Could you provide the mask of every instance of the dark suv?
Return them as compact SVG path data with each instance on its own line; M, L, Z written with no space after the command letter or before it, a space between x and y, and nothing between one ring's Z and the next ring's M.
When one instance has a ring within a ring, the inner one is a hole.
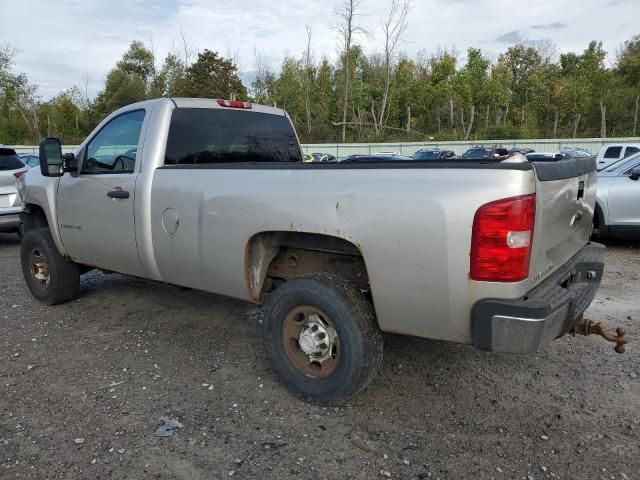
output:
M461 157L463 159L487 159L498 158L504 156L509 156L509 151L505 147L497 145L489 146L480 145L476 145L465 152Z
M453 158L456 156L454 152L449 150L441 150L437 148L424 148L426 149L421 149L415 152L413 156L413 160L443 160Z

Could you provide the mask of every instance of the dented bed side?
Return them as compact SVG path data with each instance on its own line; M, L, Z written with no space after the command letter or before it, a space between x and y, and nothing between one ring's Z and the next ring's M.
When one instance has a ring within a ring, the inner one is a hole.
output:
M167 101L157 107L146 134L154 140L144 146L141 174L136 181L136 236L141 262L149 278L257 302L268 265L278 252L267 244L252 252L251 241L265 232L300 232L342 239L354 246L363 258L379 326L386 331L465 343L472 343L471 310L478 300L489 298L518 299L555 270L548 263L557 252L555 264L586 239L579 235L566 251L544 244L550 240L545 233L555 200L562 205L560 195L571 194L579 183L568 180L563 191L546 190L532 168L513 165L507 168L481 168L460 164L450 168L362 168L336 168L311 164L304 168L288 168L282 165L238 165L228 168L215 165L205 168L164 167L164 151L173 108L183 105L178 99L177 104ZM530 278L516 283L477 282L469 279L469 254L474 213L482 205L498 199L533 193L539 194ZM585 220L590 218L592 205L585 205ZM190 108L199 105L198 101L182 100ZM271 113L286 115L280 110L260 107ZM586 188L593 189L595 185L589 177ZM262 259L256 263L253 254Z

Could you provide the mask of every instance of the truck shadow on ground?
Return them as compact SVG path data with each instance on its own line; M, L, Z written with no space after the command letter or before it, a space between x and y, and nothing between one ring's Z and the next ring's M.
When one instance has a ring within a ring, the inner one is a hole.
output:
M129 331L142 327L146 329L153 328L156 333L155 340L158 344L185 346L193 357L202 359L204 363L223 352L228 360L242 362L248 357L262 366L258 367L276 386L277 380L267 365L262 345L260 327L263 308L243 301L205 292L113 274L104 274L96 271L83 275L81 295L78 301L86 311L103 312L93 317L94 327L110 331ZM539 361L535 356L499 354L477 351L471 346L394 334L384 334L385 358L380 372L363 401L371 401L370 395L385 394L375 400L384 403L396 400L411 391L427 392L434 388L444 391L460 391L466 389L459 384L476 382L485 377L489 386L495 383L494 377L504 375L507 370L513 378L529 378L540 369L534 365Z
M11 246L16 245L20 243L20 239L19 238L16 234L0 233L0 248L4 247L5 246Z

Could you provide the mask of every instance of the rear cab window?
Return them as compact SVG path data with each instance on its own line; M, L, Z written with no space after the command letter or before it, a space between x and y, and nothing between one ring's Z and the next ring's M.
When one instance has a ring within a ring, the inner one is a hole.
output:
M268 113L217 108L178 108L173 111L167 142L165 158L165 165L248 163L303 162L303 158L293 126L286 116Z

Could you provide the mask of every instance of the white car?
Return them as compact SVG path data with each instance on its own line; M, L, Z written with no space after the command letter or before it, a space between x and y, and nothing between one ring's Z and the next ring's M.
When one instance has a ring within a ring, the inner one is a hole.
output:
M640 237L640 152L628 158L611 165L598 173L598 183L596 209L594 217L594 229L599 236L611 235Z
M20 213L22 210L22 202L20 198L16 187L18 179L30 170L19 157L13 149L5 147L0 147L0 232L4 233L9 232L19 232L20 228Z
M597 170L602 170L621 159L629 157L640 152L640 144L626 144L621 143L617 144L605 144L600 150L596 158L597 166Z

